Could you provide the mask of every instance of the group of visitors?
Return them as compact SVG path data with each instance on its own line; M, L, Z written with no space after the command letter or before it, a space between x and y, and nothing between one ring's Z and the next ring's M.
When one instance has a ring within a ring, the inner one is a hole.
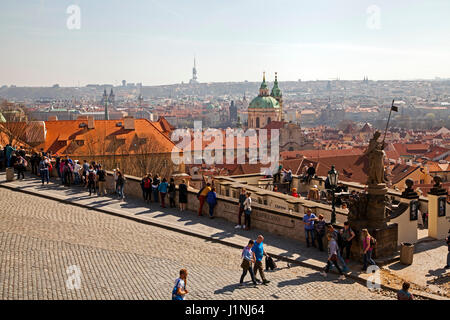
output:
M206 186L199 190L198 194L197 192L197 197L199 201L199 205L198 216L203 216L203 209L205 201L208 204L209 208L209 215L210 219L214 219L214 209L217 203L217 196L215 187L212 187L210 183L207 183Z
M148 203L160 203L162 208L166 208L166 195L169 199L169 208L176 208L176 185L174 179L171 177L168 183L167 178L163 177L162 180L158 174L152 175L152 173L147 173L141 180L140 184L142 191L144 201ZM180 211L186 210L186 207L188 195L188 188L184 179L179 185L178 192L179 207Z
M14 168L14 170L17 174L17 179L24 179L24 173L28 164L26 157L26 152L23 146L17 147L13 147L11 144L7 144L4 148L0 146L0 168Z

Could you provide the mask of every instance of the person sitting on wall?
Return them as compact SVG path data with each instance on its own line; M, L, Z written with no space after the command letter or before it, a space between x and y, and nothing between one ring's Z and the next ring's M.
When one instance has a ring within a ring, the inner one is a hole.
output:
M307 183L310 184L312 179L312 177L313 179L316 173L316 171L312 163L311 163L308 169L307 170Z
M291 196L298 198L301 196L297 193L297 189L295 188L293 188L292 191Z

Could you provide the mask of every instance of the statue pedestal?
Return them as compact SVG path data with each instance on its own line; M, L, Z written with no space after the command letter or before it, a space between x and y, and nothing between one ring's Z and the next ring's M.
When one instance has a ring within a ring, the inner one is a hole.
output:
M398 231L398 225L395 223L388 223L389 219L386 213L386 201L385 197L388 190L385 184L369 184L367 191L367 204L364 212L353 219L349 219L350 226L356 234L356 238L352 247L352 253L353 257L362 257L362 247L361 230L365 228L368 229L369 233L377 240L377 246L374 252L374 257L379 258L393 255L397 251Z
M450 213L449 215L450 206L447 202L447 192L444 188L439 190L433 190L428 193L428 201L429 212L428 219L429 237L440 240L446 238L450 229Z

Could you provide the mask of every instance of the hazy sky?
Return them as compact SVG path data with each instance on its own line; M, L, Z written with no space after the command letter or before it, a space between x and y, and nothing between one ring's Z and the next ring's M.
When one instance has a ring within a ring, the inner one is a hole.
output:
M400 79L450 77L450 0L342 0L336 1L312 0L126 0L40 0L0 0L0 85L7 84L38 86L58 83L63 86L84 85L91 83L109 83L117 85L123 80L151 85L179 83L190 80L194 54L197 58L198 77L201 82L238 81L259 81L266 70L269 81L273 79L273 72L278 71L280 80L310 80L336 78L345 79L362 79L366 74L371 79ZM80 29L68 29L67 20L72 16L66 12L70 4L80 7Z

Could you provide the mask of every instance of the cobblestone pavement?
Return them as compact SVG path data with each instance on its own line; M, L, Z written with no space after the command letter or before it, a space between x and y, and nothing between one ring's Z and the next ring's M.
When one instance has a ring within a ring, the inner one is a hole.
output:
M278 271L266 273L271 282L268 286L247 287L241 288L237 285L241 272L240 265L240 250L175 232L86 209L0 188L0 299L170 299L170 293L179 268L186 267L189 271L188 287L190 292L188 299L386 299L393 298L392 292L373 293L363 286L350 279L338 282L337 275L331 274L326 280L315 271L302 267L287 268L286 263L280 262ZM66 282L72 275L67 268L74 265L81 271L80 289L69 289Z

